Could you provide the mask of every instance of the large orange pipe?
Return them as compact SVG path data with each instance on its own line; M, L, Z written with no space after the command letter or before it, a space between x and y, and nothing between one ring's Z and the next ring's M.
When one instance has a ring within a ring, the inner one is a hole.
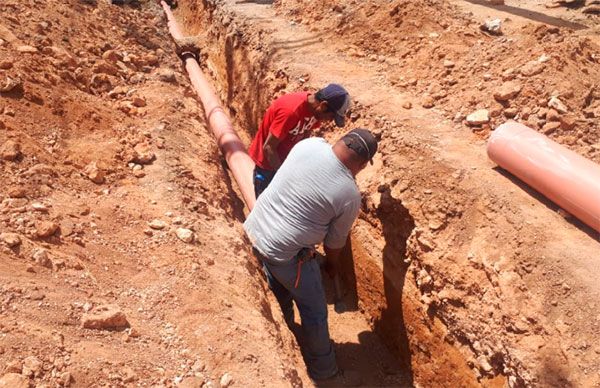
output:
M508 122L498 127L490 137L487 148L488 155L493 161L519 178L543 194L562 208L600 233L600 165L593 162L562 146L536 131L516 122Z
M216 139L218 145L225 158L230 169L237 183L247 207L252 210L256 200L252 180L254 163L248 154L245 146L237 134L229 118L222 107L214 89L209 81L204 75L197 61L188 55L185 59L185 67L189 75L192 84L203 105L207 121ZM160 1L167 17L169 30L175 39L180 39L184 37L169 7L165 2Z

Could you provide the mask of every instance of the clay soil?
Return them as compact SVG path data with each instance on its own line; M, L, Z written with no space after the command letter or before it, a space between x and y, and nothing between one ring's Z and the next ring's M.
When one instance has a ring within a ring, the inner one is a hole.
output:
M267 105L278 94L301 89L314 90L333 80L345 85L354 99L349 126L369 127L382 138L376 162L357 177L364 204L345 253L344 280L349 311L338 314L330 303L330 327L343 377L324 386L511 386L600 387L600 239L600 235L488 160L484 143L495 127L509 119L520 121L595 162L600 162L600 18L577 7L546 8L542 2L507 0L505 6L492 6L486 1L296 1L182 0L174 15L202 49L201 65L212 80L241 137L248 143ZM151 1L115 6L106 1L1 1L0 12L0 387L232 386L315 386L304 371L299 330L288 331L240 226L246 210L204 120L204 113L175 52L161 7ZM501 19L503 34L494 36L479 28L486 19ZM491 117L488 123L470 124L466 116L484 108ZM327 126L319 134L332 141L343 132ZM508 85L519 92L497 96ZM548 104L552 98L560 100L560 108Z

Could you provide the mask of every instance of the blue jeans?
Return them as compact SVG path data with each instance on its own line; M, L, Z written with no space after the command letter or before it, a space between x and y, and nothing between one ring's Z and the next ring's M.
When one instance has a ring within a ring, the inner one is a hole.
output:
M275 175L276 171L272 171L264 169L258 166L255 166L253 177L254 186L255 194L256 198L258 198L262 192L266 189L271 182Z
M263 270L267 278L268 284L275 295L282 309L286 321L290 326L294 320L293 300L295 301L300 314L305 344L305 357L309 374L313 379L324 379L337 374L337 367L334 350L328 330L326 297L323 288L319 265L317 260L310 260L303 263L301 267L301 274L297 289L295 285L298 267L297 258L294 258L289 265L273 265L263 262Z

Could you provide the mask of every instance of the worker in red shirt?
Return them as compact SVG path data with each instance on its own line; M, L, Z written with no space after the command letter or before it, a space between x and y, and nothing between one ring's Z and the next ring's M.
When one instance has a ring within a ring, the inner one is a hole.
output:
M341 86L337 84L330 84L314 94L307 92L302 92L287 94L276 99L267 110L260 126L249 148L249 154L255 163L254 180L255 194L257 198L267 187L292 148L298 142L310 136L313 130L319 127L321 122L334 121L338 127L343 127L345 123L345 116L350 104L350 98L348 92Z

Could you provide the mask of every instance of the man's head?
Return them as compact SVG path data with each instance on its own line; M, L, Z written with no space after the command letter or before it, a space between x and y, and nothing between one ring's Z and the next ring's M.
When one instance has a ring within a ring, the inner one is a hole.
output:
M334 151L342 163L351 170L354 175L366 167L368 161L372 164L372 160L378 148L378 143L376 138L369 130L358 128L349 132L340 139L334 146Z
M314 99L311 105L312 107L315 118L320 121L335 121L337 127L343 127L345 124L345 116L350 104L350 98L348 92L341 86L337 84L330 84L320 90L314 95Z

